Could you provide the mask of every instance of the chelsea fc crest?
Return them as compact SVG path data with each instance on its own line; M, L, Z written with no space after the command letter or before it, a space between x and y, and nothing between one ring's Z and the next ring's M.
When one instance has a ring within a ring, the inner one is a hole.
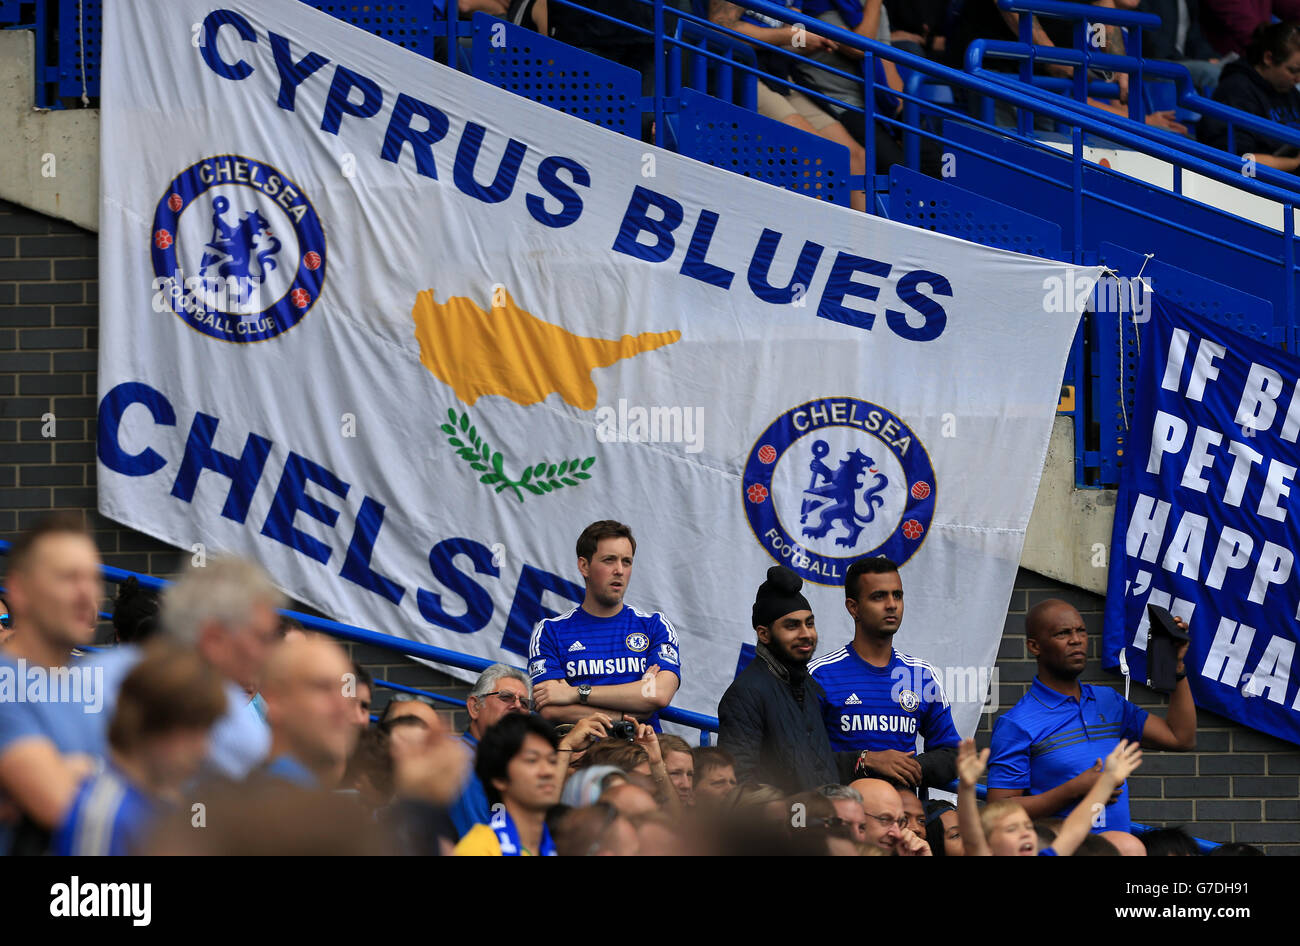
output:
M920 700L916 693L910 690L904 690L898 695L897 700L901 708L907 712L914 712L920 706Z
M625 642L629 650L639 653L647 650L650 643L648 636L642 633L637 632L628 635Z
M758 438L747 460L742 483L742 502L755 537L776 561L789 566L806 580L827 585L842 585L849 564L863 557L886 556L901 566L919 550L929 529L936 500L935 472L923 443L902 419L881 406L853 398L826 398L805 403L779 416Z
M172 312L195 330L222 341L242 343L269 340L297 325L309 312L322 292L326 268L326 248L322 226L311 204L297 183L269 164L238 155L218 155L192 164L168 184L157 206L150 236L155 312Z

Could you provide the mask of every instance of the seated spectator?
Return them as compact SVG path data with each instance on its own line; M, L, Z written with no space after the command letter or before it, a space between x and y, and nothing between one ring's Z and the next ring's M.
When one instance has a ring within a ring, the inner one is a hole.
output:
M734 789L728 796L732 808L736 813L747 812L759 813L762 819L778 822L783 825L787 824L789 812L785 794L774 786L763 784L748 784Z
M105 770L83 781L66 819L54 834L51 852L58 855L125 855L141 853L145 839L159 811L178 803L181 788L195 776L207 750L208 730L227 710L221 677L195 653L161 641L145 654L123 681L108 734L108 763Z
M843 125L856 142L866 145L864 117L855 110L865 107L865 90L862 75L863 51L851 46L839 45L833 50L808 50L802 60L792 61L792 74L806 87L826 95L844 104L840 106L818 100L818 104ZM826 23L887 44L891 43L890 25L879 0L804 0L803 9ZM873 60L875 90L873 104L876 114L892 118L902 117L903 101L896 93L903 91L903 80L897 66L890 60L877 55ZM885 174L893 165L906 163L900 131L878 120L873 127L876 173ZM943 148L932 139L921 137L920 142L920 167L926 174L939 175ZM920 54L919 43L907 42L909 51ZM853 79L837 74L817 65L848 73Z
M1035 827L1022 805L1010 798L990 802L980 812L976 800L976 784L986 769L989 751L976 752L974 740L963 740L958 754L959 794L958 810L965 856L1071 856L1091 837L1094 816L1103 811L1111 795L1141 763L1142 752L1139 743L1121 740L1108 756L1103 769L1084 798L1065 818L1050 846L1041 849ZM1099 839L1100 843L1090 843L1088 854L1117 852L1109 841ZM1102 846L1108 847L1111 851L1101 851Z
M1238 842L1231 842L1218 846L1207 852L1205 856L1265 856L1265 852L1254 845Z
M510 714L527 714L531 708L531 681L523 671L497 662L484 670L477 679L466 701L466 707L470 720L468 729L460 736L471 752L475 751L485 731ZM451 806L450 813L458 837L463 836L473 825L489 822L490 808L485 790L475 775L471 775L460 798Z
M932 852L923 837L915 835L907 826L907 819L897 790L891 783L882 779L868 778L855 780L848 786L859 792L863 800L867 843L876 845L897 856L931 856Z
M607 804L615 808L625 817L634 821L644 815L658 812L660 808L651 791L630 781L626 781L607 788L600 798L600 802Z
M1155 14L1161 18L1161 27L1143 30L1142 54L1145 58L1174 62L1187 68L1197 91L1206 94L1217 85L1223 65L1218 54L1202 32L1200 20L1200 3L1196 0L1141 0L1137 5L1139 12ZM1117 2L1117 6L1128 6L1122 2Z
M1042 850L1051 846L1055 840L1061 825L1065 819L1055 818L1051 819L1037 819L1033 823L1038 840L1038 849Z
M390 804L393 798L393 766L390 751L390 735L379 727L370 727L361 732L340 785L341 789L356 792L360 802L364 808L376 815Z
M489 802L495 807L489 823L475 825L456 845L454 853L459 856L491 855L500 856L555 856L556 850L545 822L546 812L559 801L562 781L559 773L558 740L551 724L537 716L509 715L486 732L479 744L475 770L488 795Z
M1089 833L1084 836L1078 847L1074 852L1073 856L1120 856L1120 851L1112 841L1100 834ZM1041 854L1047 851L1040 851Z
M905 827L915 835L929 844L927 836L924 805L913 791L896 786L906 823Z
M280 644L267 664L261 687L267 706L267 721L272 734L268 761L253 773L260 779L279 779L307 788L332 789L338 785L359 734L352 720L352 703L343 690L343 682L352 667L341 648L330 639L315 636Z
M158 593L142 587L133 575L119 585L113 608L112 621L117 643L141 644L154 635L162 627L159 619L160 601Z
M87 684L79 701L42 698L0 700L0 853L43 853L49 845L49 832L63 821L81 783L105 750L108 705L104 675L82 666ZM6 563L5 585L13 629L0 654L0 679L8 679L8 687L27 686L30 679L45 680L52 672L71 667L72 651L92 641L102 592L99 553L80 515L57 514L42 518L12 543Z
M810 839L810 846L821 849L821 853L833 856L857 856L859 842L851 838L851 829L838 815L832 801L817 790L792 795L787 801L788 823L791 832L797 836L805 833Z
M659 734L658 739L667 775L683 807L693 806L694 760L691 747L683 738L669 734Z
M1224 57L1232 54L1245 55L1257 31L1262 27L1268 26L1275 18L1284 21L1300 21L1300 3L1295 0L1201 0L1203 5L1200 18L1204 34L1214 49Z
M728 800L737 786L734 760L729 753L718 747L702 746L692 750L695 771L694 794L696 804L709 808L717 808Z
M594 805L568 811L556 821L555 838L556 853L560 856L635 856L641 853L638 832L629 819L614 805L601 802Z
M891 45L908 52L941 60L946 50L946 25L948 6L947 0L885 0L884 6L887 19L889 41Z
M572 808L584 807L596 803L608 788L627 781L627 773L615 766L609 765L591 765L579 769L573 772L564 784L561 797L562 803Z
M843 824L848 838L856 843L866 843L868 838L866 820L862 797L857 790L845 785L831 784L822 786L817 789L817 793L830 800L835 809L836 815Z
M373 695L373 679L371 675L360 663L353 661L352 665L353 681L352 695L353 707L353 722L359 731L368 729L371 721L370 714Z
M211 730L209 754L202 773L240 781L265 759L270 747L270 731L249 698L257 691L267 658L278 641L279 608L284 606L284 597L259 565L238 558L213 558L203 567L193 567L165 591L160 604L163 629L172 641L195 649L226 680L227 712ZM106 678L126 671L106 662ZM116 685L105 685L110 697L115 696Z
M456 833L446 808L463 790L471 768L471 753L440 716L434 714L431 724L416 716L398 716L379 728L388 736L393 778L393 804L382 813L381 822L389 827L399 853L410 855L451 854L456 840Z
M421 719L430 727L437 726L438 715L434 702L427 696L402 692L395 692L381 713L379 722L381 726L396 718L403 716L414 716Z
M767 51L760 45L756 51L758 68L773 78L757 82L757 107L760 114L842 145L849 151L851 175L863 175L865 171L865 151L839 120L806 95L781 81L791 77L793 59L789 56ZM710 0L709 15L713 22L764 44L809 55L823 51L832 52L839 48L836 43L804 28L796 29L790 24L724 0ZM864 191L853 191L850 204L857 210L866 210L866 195ZM786 0L785 5L795 10L800 8L800 0Z
M1147 856L1146 848L1142 841L1132 833L1121 831L1106 831L1096 835L1112 846L1119 856Z
M381 856L393 854L389 836L378 830L354 800L328 792L307 791L280 781L271 780L259 783L217 783L204 796L206 827L196 831L189 806L181 807L163 819L147 843L145 855L227 857L263 857Z
M1226 65L1213 96L1214 101L1250 114L1293 128L1300 128L1300 94L1295 87L1300 78L1300 27L1281 23L1259 28L1242 59ZM1233 126L1232 153L1252 158L1256 163L1294 173L1300 170L1300 158L1296 147L1239 126ZM1197 130L1199 140L1213 147L1228 151L1228 124L1215 116L1203 115Z
M682 827L676 822L662 812L643 815L635 825L638 838L638 853L642 856L682 856L698 852L692 851Z
M592 745L582 757L578 764L579 768L594 765L612 765L627 773L637 773L647 776L651 774L649 756L644 747L618 738L605 738Z
M963 847L956 807L945 801L932 801L926 806L927 818L926 838L933 856L963 856Z
M1149 857L1169 856L1200 856L1200 850L1194 838L1181 826L1149 830L1139 836L1147 851Z

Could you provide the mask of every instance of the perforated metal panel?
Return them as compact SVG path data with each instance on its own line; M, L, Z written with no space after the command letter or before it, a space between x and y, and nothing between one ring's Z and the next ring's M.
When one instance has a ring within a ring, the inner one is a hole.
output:
M845 206L849 204L849 151L843 146L714 98L687 89L682 91L678 122L679 152L700 161L809 196Z
M333 2L329 0L302 0L307 4L359 28L429 58L434 58L434 3L429 0L389 0L383 2Z
M84 93L89 97L98 97L99 91L102 47L102 0L60 0L58 7L57 74L56 91L57 97L80 97L83 93L83 71L85 80Z
M965 190L947 181L932 178L896 164L890 170L890 218L917 227L959 237L979 244L1052 259L1063 259L1061 229L1059 225Z
M641 137L641 76L637 71L482 13L475 13L473 21L472 73L476 78L524 97L629 136Z

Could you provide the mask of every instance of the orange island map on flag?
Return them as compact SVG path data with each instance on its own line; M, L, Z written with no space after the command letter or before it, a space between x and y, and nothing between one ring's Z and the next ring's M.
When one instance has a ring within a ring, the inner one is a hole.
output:
M468 297L450 297L446 303L437 303L432 289L419 292L412 313L422 363L432 374L451 387L462 402L471 406L484 395L499 395L521 405L539 403L552 393L558 393L566 403L583 410L594 409L599 395L591 374L594 369L675 343L681 338L681 331L647 332L613 340L580 336L544 320L517 306L507 290L494 293L492 308L485 310Z

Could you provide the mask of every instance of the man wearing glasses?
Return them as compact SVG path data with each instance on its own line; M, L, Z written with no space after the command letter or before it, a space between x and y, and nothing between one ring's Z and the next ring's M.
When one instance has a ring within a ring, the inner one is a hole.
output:
M461 738L474 754L485 732L508 715L515 714L528 715L531 710L529 677L521 670L497 662L482 672L468 696L466 705L470 720L468 729ZM477 776L472 773L463 791L450 808L449 814L458 836L463 836L474 824L488 824L492 814L485 789Z
M866 820L866 842L876 845L897 856L926 856L932 854L927 842L908 827L908 819L898 792L890 782L880 779L866 778L853 781L849 787L860 793Z

